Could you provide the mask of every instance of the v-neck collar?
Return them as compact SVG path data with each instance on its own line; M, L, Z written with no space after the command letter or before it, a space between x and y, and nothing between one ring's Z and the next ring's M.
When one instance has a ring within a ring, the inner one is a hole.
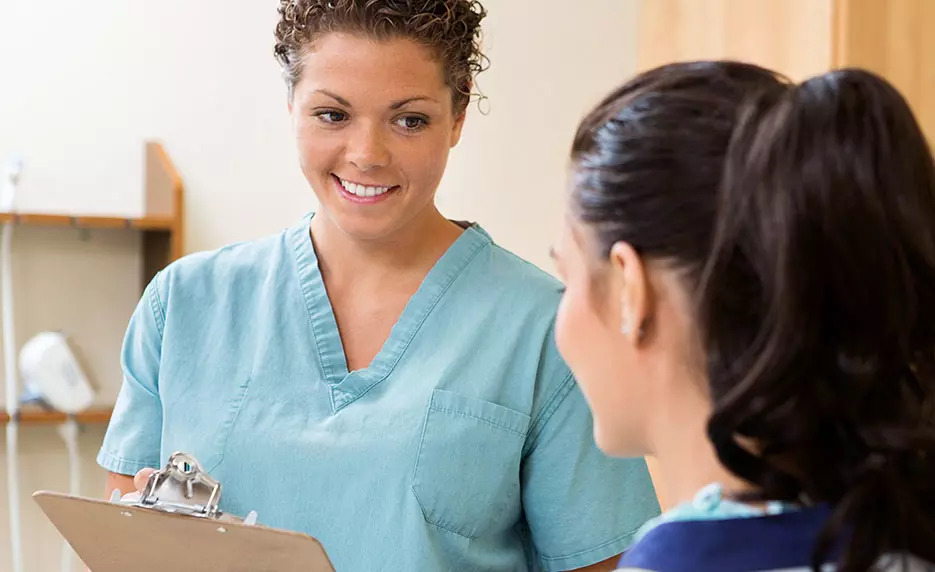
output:
M298 276L315 341L324 380L330 387L333 412L337 412L360 397L389 376L425 320L456 278L478 253L492 242L488 234L476 225L468 226L429 271L418 289L410 299L381 349L367 368L349 372L343 346L332 306L329 300L310 233L310 223L314 212L303 217L302 222L290 231L292 244L296 255Z

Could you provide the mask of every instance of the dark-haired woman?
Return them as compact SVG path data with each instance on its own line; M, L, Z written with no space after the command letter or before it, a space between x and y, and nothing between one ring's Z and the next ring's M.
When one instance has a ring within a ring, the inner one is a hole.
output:
M932 154L906 102L886 80L860 70L834 71L796 85L763 68L732 62L679 63L645 72L610 95L581 124L572 149L573 185L566 228L554 252L567 286L556 327L559 349L574 372L594 414L596 440L603 451L616 456L652 453L659 461L662 494L677 506L646 526L620 565L626 569L681 571L803 570L824 565L844 571L933 569L935 546L935 173Z

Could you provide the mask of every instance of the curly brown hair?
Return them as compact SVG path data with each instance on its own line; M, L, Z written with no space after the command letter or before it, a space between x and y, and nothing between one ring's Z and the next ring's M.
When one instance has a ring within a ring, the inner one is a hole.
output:
M289 97L302 74L303 58L311 44L322 34L333 32L354 33L381 40L399 37L411 39L435 51L444 67L446 84L452 89L455 112L462 112L469 103L476 75L487 67L487 59L480 47L480 22L486 15L486 10L478 0L280 0L279 12L280 18L275 31L276 41L274 52L283 69L283 75L289 89Z

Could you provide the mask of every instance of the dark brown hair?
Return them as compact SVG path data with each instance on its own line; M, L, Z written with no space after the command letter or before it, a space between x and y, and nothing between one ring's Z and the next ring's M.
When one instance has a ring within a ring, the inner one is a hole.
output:
M905 100L886 80L863 70L839 70L794 85L766 69L734 62L700 62L663 66L637 77L606 99L580 126L572 150L575 179L572 205L578 218L593 229L605 259L615 241L629 242L643 257L666 259L680 268L694 301L714 409L707 430L724 467L758 487L755 499L828 503L833 517L817 542L813 565L817 567L836 543L843 543L839 571L865 571L885 552L908 552L935 562L935 216L935 167L930 149ZM757 455L738 445L737 436L747 437L762 448Z
M443 65L446 84L452 89L454 110L459 113L465 109L470 99L476 75L485 69L487 61L480 48L480 24L487 12L478 0L280 0L280 18L275 31L276 41L274 53L282 68L291 99L292 90L301 76L303 59L311 45L319 35L332 32L353 33L380 40L402 37L415 41L431 49Z

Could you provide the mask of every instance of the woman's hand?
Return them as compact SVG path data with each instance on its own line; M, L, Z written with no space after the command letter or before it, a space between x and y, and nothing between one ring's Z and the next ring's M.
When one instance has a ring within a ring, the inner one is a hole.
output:
M150 477L157 470L153 468L145 468L136 473L136 474L133 478L133 483L136 491L141 493L145 487Z
M107 477L105 498L109 499L114 490L120 490L121 496L135 491L140 493L144 489L149 478L157 469L151 468L144 468L138 472L133 476L124 475L110 472Z

